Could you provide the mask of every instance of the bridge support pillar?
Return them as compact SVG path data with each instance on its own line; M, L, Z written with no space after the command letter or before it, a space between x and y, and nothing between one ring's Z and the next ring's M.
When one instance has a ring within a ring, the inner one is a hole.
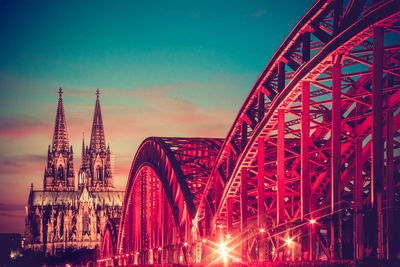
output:
M259 235L258 239L259 253L259 261L264 261L266 253L265 248L265 229L266 225L265 221L265 217L264 194L264 138L258 138L258 221Z
M241 239L242 249L241 256L243 262L247 262L247 255L248 245L247 236L248 238L247 231L248 231L247 226L247 204L248 200L247 183L247 178L248 174L247 169L246 167L242 168L241 177L241 185L240 189L241 199L241 225L242 241Z
M285 143L284 145L285 139L285 111L282 109L278 109L278 126L277 133L278 131L277 144L277 223L278 231L282 234L278 234L276 240L276 247L278 248L276 252L279 258L280 254L284 255L283 249L278 249L282 246L283 242L281 240L285 237L285 233L281 224L283 224L284 220L284 208L285 174Z
M311 233L314 228L312 224L307 224L308 220L312 218L310 215L310 197L311 199L310 191L309 154L309 144L310 122L309 112L310 84L307 80L302 83L302 106L301 129L301 222L306 224L301 244L303 260L309 260L311 255L313 254L311 242L316 241L311 239L312 237Z
M363 234L364 232L362 211L363 209L363 178L362 171L363 167L362 152L362 137L359 135L361 134L357 129L358 122L356 121L355 131L357 136L356 139L355 151L356 155L355 157L356 163L355 167L354 184L354 211L355 209L354 218L354 249L355 247L354 255L355 260L363 260L364 256L364 245ZM356 105L356 112L357 116L361 116L362 112L361 106L358 102Z
M227 217L226 219L227 225L226 224L227 234L231 234L233 221L233 199L232 197L228 197L227 200Z
M386 224L387 228L386 235L386 245L387 249L386 258L387 260L395 258L394 251L395 246L394 229L394 216L393 212L394 208L394 144L393 140L394 136L393 125L393 110L387 110L387 129L386 155L387 164L386 166L387 170L386 171L386 200Z
M373 118L372 129L372 149L371 153L372 161L371 192L371 203L373 215L373 220L377 227L377 237L374 246L377 250L377 259L384 259L383 232L382 194L383 168L384 164L383 153L384 148L383 146L382 127L383 123L382 108L383 67L384 45L384 30L381 26L374 29L373 44L373 101L372 114Z
M341 232L340 203L340 191L341 169L341 68L342 68L341 64L342 54L337 54L334 59L332 74L332 115L331 138L331 222L330 255L332 259L342 259L342 241Z

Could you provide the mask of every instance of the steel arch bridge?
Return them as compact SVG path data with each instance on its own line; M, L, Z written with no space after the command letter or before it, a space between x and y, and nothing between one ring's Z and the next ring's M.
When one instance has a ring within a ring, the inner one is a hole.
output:
M143 141L135 156L128 179L119 230L107 224L99 253L101 263L106 265L199 263L204 264L223 262L306 261L324 260L329 261L374 259L394 259L395 245L400 242L400 232L394 225L400 217L400 1L355 1L329 0L316 2L298 23L275 53L250 91L225 139L201 138L172 138L152 137Z

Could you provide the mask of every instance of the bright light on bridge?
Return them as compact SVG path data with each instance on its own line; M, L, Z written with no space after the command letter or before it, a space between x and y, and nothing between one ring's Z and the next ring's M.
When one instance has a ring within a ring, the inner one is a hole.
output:
M225 263L228 261L228 257L229 257L228 251L225 243L222 242L219 246L219 247L218 251L222 258Z

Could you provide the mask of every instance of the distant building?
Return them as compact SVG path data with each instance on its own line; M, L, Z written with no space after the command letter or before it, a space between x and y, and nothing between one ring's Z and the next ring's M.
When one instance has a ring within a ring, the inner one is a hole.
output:
M75 188L75 177L73 163L73 150L69 143L61 89L60 87L57 112L52 143L48 150L47 164L44 171L43 190L33 190L33 185L30 192L26 212L25 248L37 251L43 251L49 254L55 254L69 248L79 249L83 247L96 248L100 243L102 231L108 218L120 217L124 195L124 191L115 191L113 185L112 160L109 146L106 148L98 89L89 148L82 141L82 155L81 166L78 172L78 184Z

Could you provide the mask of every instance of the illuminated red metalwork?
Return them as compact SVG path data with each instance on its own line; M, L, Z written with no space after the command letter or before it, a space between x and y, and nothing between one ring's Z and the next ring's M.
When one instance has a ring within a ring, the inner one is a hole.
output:
M189 138L148 138L142 143L134 159L127 185L115 256L120 264L161 263L211 263L219 260L223 262L256 262L274 260L361 260L368 256L380 259L393 259L395 242L400 239L394 227L395 218L399 219L399 212L393 208L399 205L394 196L399 193L400 161L400 1L377 1L372 5L367 1L328 1L316 2L299 22L276 52L252 88L225 139ZM105 231L102 247L111 248L109 235ZM104 257L115 254L103 252ZM221 243L224 249L221 256Z
M120 219L118 218L110 218L106 223L102 238L101 246L99 252L99 257L104 263L109 265L114 264L115 264L116 248L119 223L120 223Z

